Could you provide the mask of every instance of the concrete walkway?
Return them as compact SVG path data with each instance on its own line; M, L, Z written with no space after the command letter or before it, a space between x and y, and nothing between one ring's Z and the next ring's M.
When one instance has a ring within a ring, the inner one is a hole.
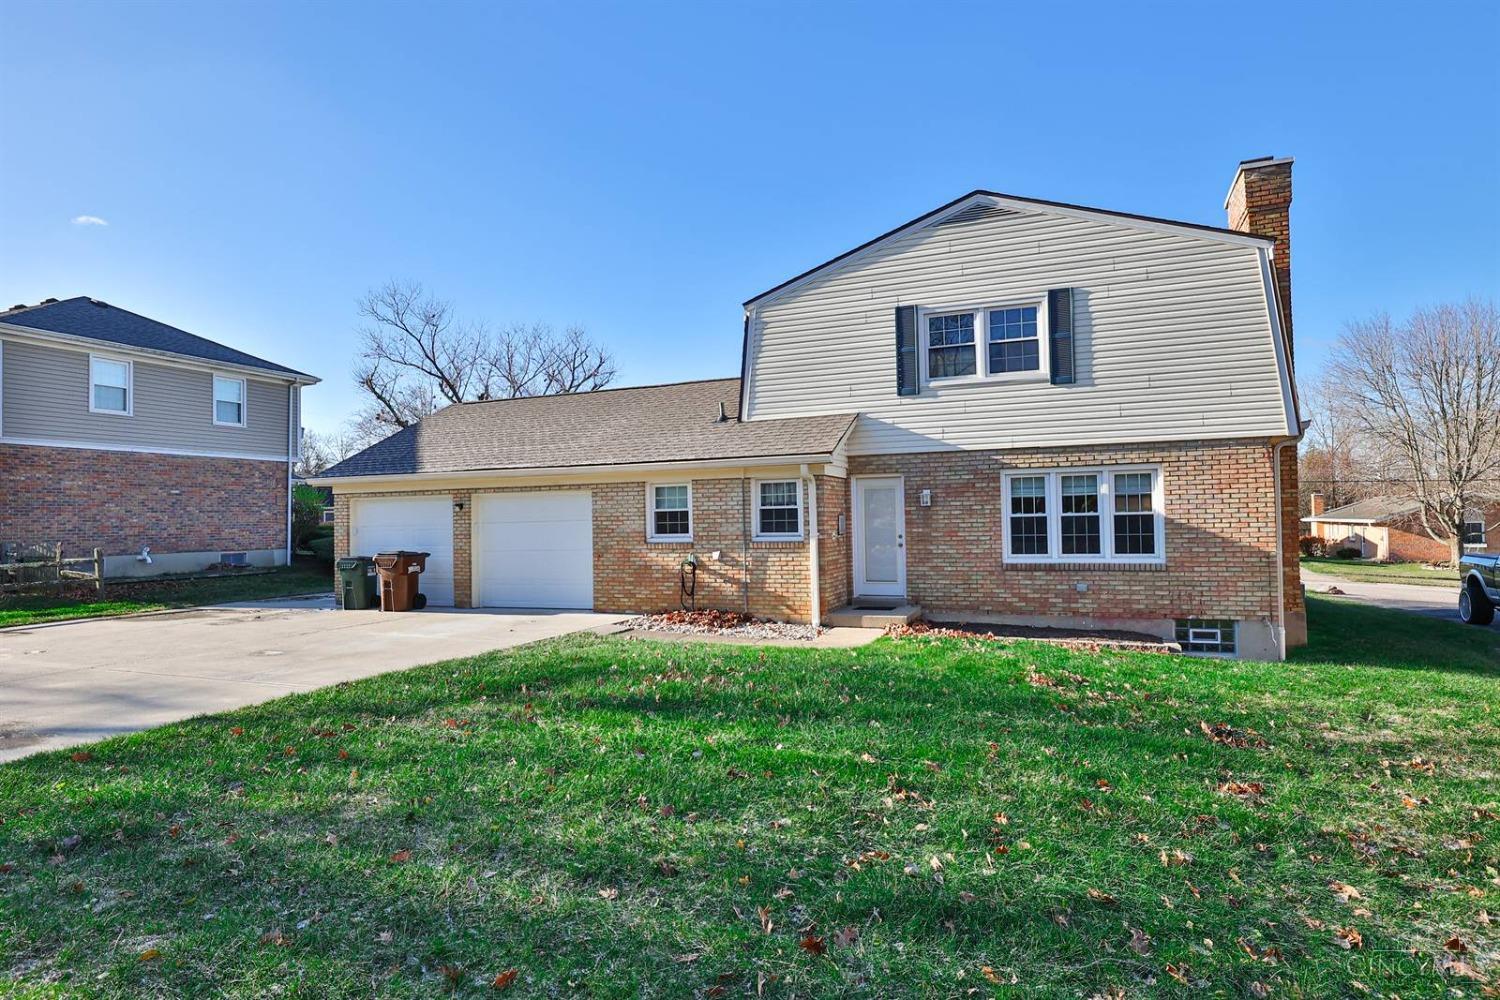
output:
M1343 592L1344 597L1377 606L1407 611L1458 622L1457 608L1458 590L1456 584L1452 587L1415 584L1358 582L1331 575L1319 573L1302 568L1301 577L1309 592L1327 592L1331 586Z
M237 708L289 694L450 658L468 656L619 622L624 616L568 612L432 609L404 614L335 610L331 597L230 604L136 616L75 621L0 630L0 761L146 728L200 714Z

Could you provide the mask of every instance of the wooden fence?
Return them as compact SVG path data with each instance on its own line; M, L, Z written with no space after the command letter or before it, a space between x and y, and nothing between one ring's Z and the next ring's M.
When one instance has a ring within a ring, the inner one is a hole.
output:
M67 583L74 581L90 581L97 594L102 596L104 589L103 560L102 549L95 548L89 557L63 558L63 544L39 545L23 543L2 543L0 547L0 594L53 590L61 596Z

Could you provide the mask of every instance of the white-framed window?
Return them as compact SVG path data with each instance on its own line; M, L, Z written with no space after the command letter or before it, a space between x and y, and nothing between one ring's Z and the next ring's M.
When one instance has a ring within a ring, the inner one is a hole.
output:
M90 376L89 412L123 415L131 415L133 411L133 365L131 361L90 354L89 358Z
M971 307L922 310L919 317L924 377L926 382L935 384L973 382L988 380L1039 380L1049 375L1050 363L1041 332L1046 322L1046 301L1041 300Z
M647 536L649 541L692 541L691 484L647 484L647 506L648 510Z
M1161 470L1154 465L1046 470L1018 470L1002 476L1004 560L1011 563L1084 562L1160 564L1166 559Z
M754 498L754 527L753 536L755 540L799 540L803 537L802 522L802 489L800 479L760 480L753 482Z
M245 427L247 381L243 378L214 375L212 380L213 386L213 424L221 426Z
M1466 520L1463 527L1462 542L1465 547L1476 548L1484 548L1486 544L1485 524L1483 520Z

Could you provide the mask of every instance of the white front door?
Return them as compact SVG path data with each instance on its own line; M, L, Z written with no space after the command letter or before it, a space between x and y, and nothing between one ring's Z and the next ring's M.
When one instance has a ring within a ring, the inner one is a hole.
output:
M472 512L472 540L474 607L567 609L591 609L593 605L593 579L592 496L587 490L557 491L527 493L474 494Z
M854 582L855 596L877 596L904 597L906 593L906 577L903 479L898 476L854 477L853 482L853 508Z

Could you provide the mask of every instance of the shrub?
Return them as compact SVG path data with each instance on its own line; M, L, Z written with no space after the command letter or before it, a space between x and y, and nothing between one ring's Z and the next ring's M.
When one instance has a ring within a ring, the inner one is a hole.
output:
M331 535L312 538L308 543L307 547L315 558L325 562L333 562L333 547L334 541Z
M1299 548L1303 556L1310 557L1322 557L1327 555L1327 542L1318 536L1306 535L1299 538Z
M295 548L304 548L315 530L320 524L324 500L322 492L315 488L304 484L297 484L293 490L292 503L292 531Z
M1350 547L1341 547L1336 550L1334 554L1336 558L1349 560L1361 558L1362 554L1361 549Z

